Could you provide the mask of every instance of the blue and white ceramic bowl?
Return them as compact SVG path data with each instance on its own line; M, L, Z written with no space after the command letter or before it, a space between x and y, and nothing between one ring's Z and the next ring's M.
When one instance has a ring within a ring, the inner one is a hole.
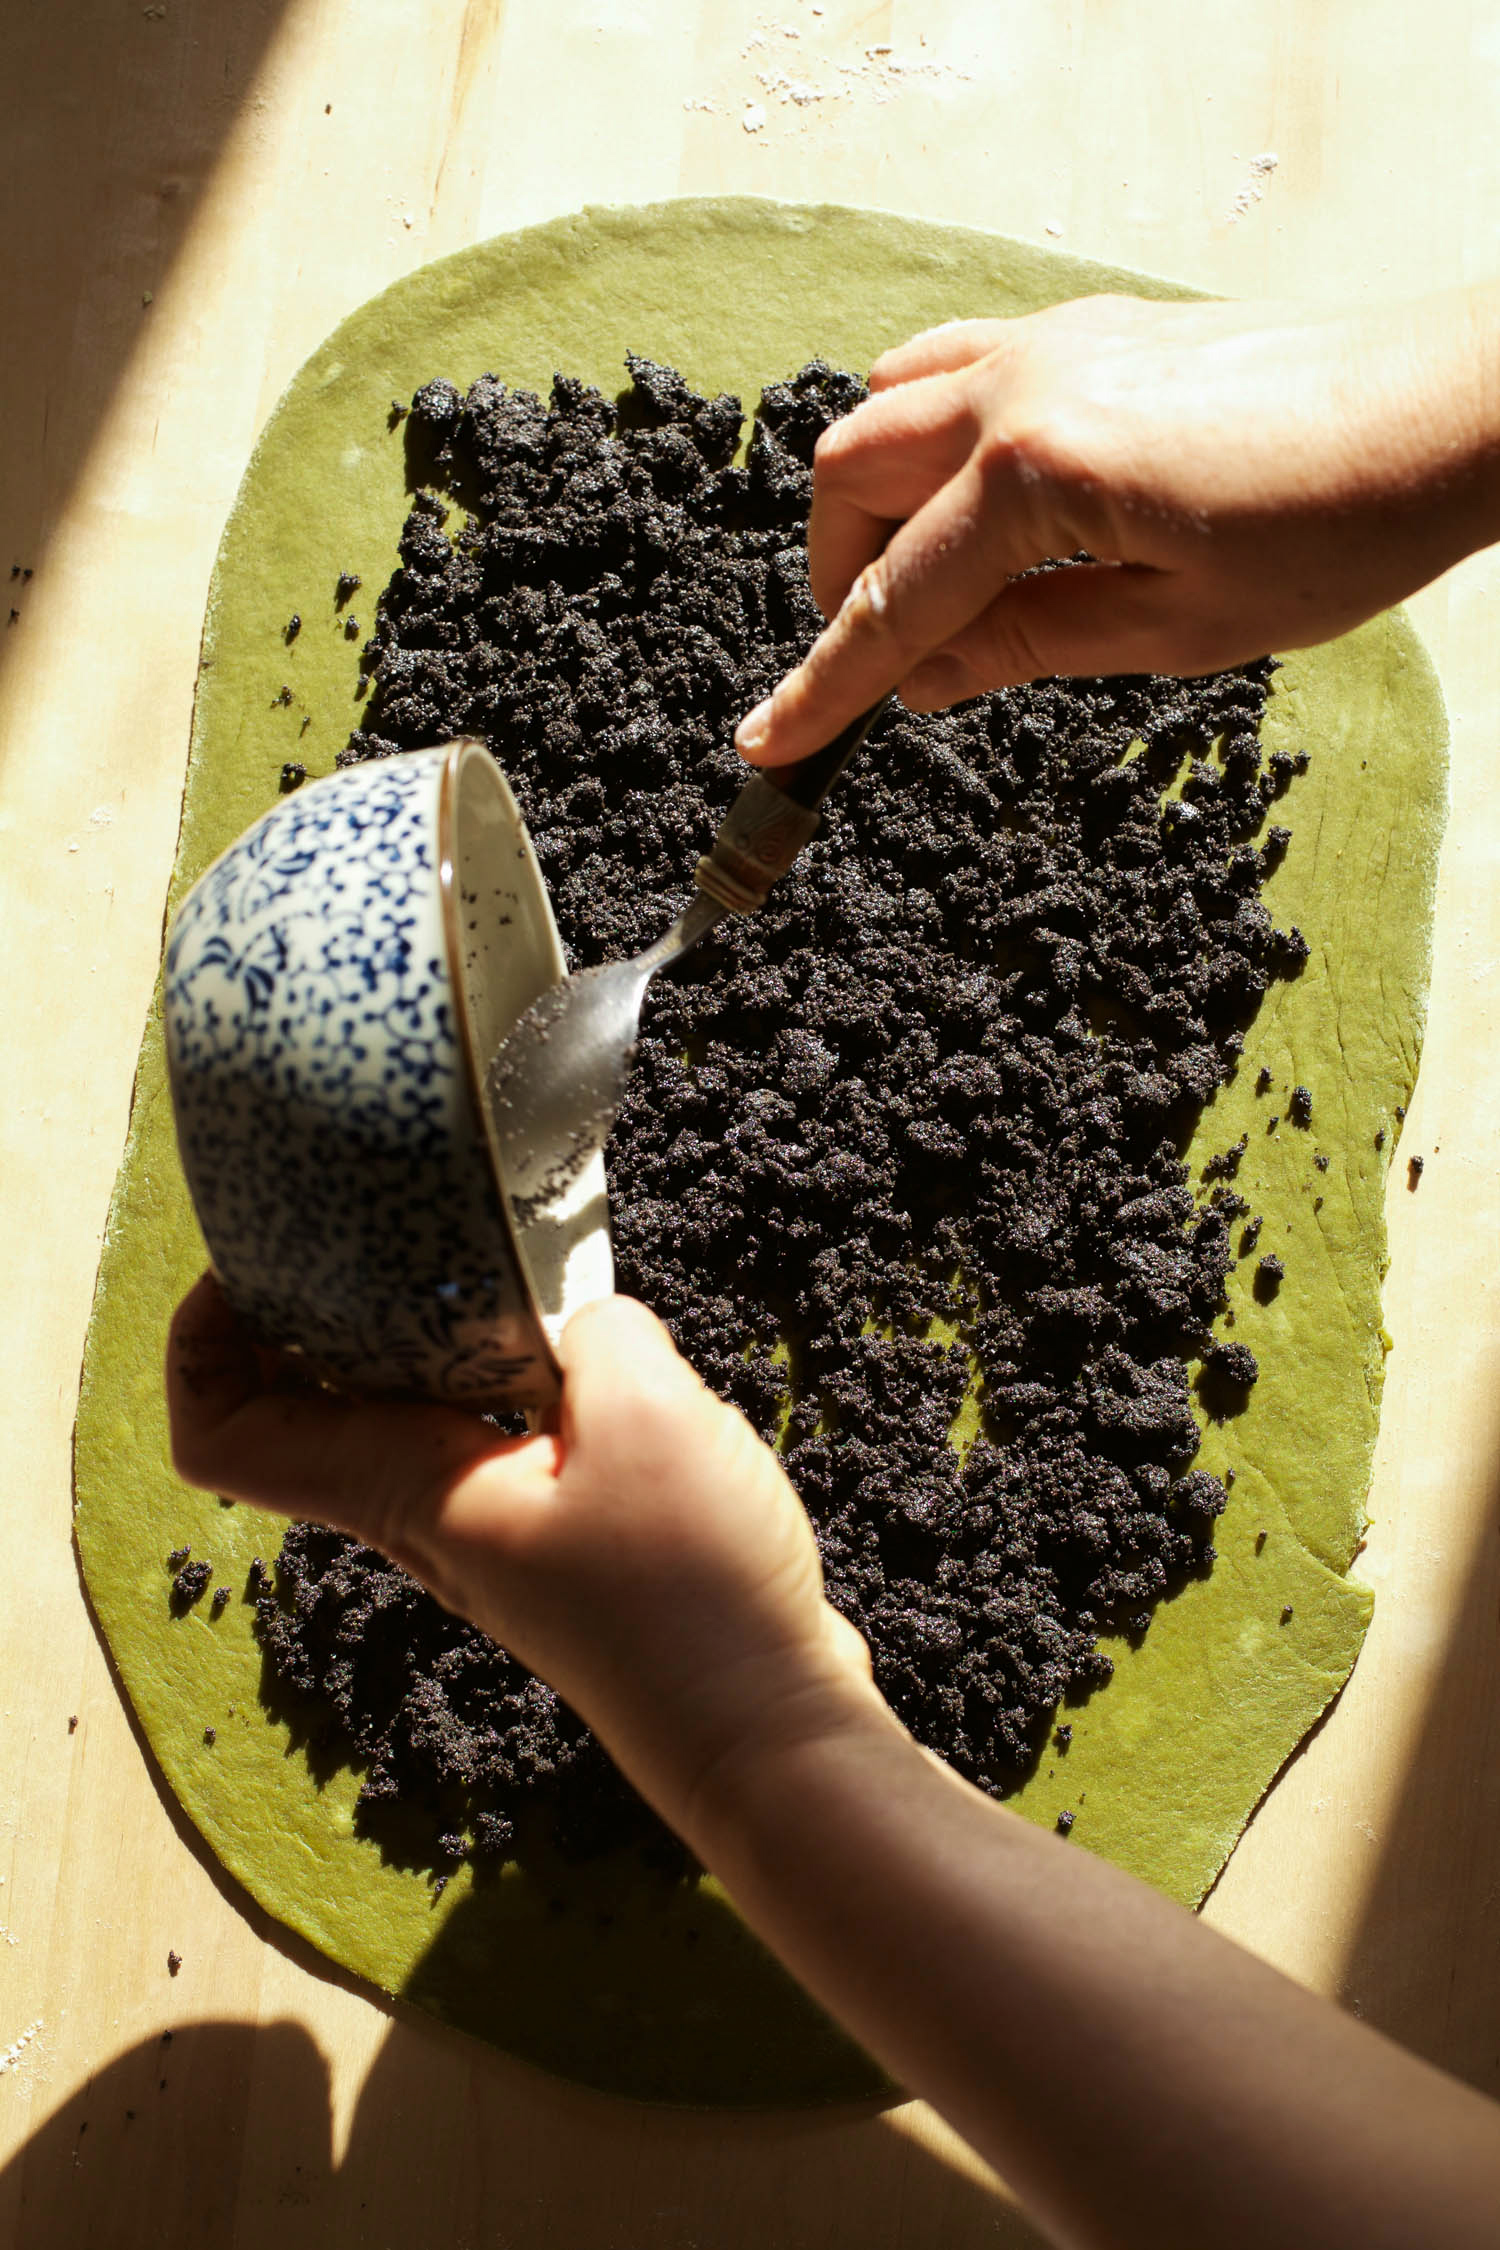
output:
M165 1009L168 1063L182 1163L214 1266L232 1303L269 1342L301 1352L321 1375L364 1390L436 1397L490 1410L548 1404L561 1388L553 1346L570 1312L613 1286L602 1157L579 1180L564 1211L528 1228L515 1223L482 1090L487 1060L531 1000L566 973L562 950L534 852L510 790L484 745L468 741L346 769L282 799L207 870L176 911L166 952Z

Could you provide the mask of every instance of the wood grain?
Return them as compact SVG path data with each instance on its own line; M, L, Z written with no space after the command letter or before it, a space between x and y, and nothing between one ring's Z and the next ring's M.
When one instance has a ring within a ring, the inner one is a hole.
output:
M344 312L411 266L473 239L591 202L742 190L870 203L998 229L1234 293L1369 297L1477 277L1491 263L1500 195L1500 8L1430 0L1416 28L1405 1L1171 0L784 6L774 18L741 0L470 0L78 0L68 9L0 9L0 147L7 151L6 322L0 325L0 586L20 615L0 632L0 924L6 932L6 1087L0 1154L0 1353L10 1553L3 1633L4 1828L0 1856L0 2240L17 2246L500 2243L522 2249L896 2250L1034 2241L983 2170L928 2112L743 2120L649 2112L561 2087L350 1986L247 1909L160 1797L91 1626L69 1546L69 1441L81 1346L172 859L200 619L214 546L256 429L293 369ZM1500 985L1500 803L1492 779L1500 673L1495 555L1471 562L1415 605L1453 714L1455 815L1444 860L1429 1044L1405 1146L1429 1158L1417 1194L1394 1174L1388 1320L1395 1342L1364 1571L1380 1593L1369 1646L1342 1701L1269 1798L1208 1907L1218 1925L1473 2081L1500 2092L1500 1294L1500 1111L1488 1084ZM1279 159L1248 202L1252 155Z

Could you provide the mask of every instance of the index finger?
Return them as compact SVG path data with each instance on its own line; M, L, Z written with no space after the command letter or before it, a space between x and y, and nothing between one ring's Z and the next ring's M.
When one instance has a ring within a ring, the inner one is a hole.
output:
M908 383L897 392L873 396L821 433L814 455L814 492L808 531L809 576L814 596L827 619L832 617L862 570L885 548L897 525L911 518L964 465L978 436L978 423L964 386L937 380Z
M868 380L871 393L878 393L907 382L969 366L1006 341L1015 323L1004 319L960 318L936 325L881 354L870 369Z
M882 554L867 566L805 660L740 724L735 743L751 763L775 766L811 754L908 677L922 661L959 633L988 607L1009 577L1046 558L1052 543L1022 515L1018 490L1001 499L973 459L897 533Z

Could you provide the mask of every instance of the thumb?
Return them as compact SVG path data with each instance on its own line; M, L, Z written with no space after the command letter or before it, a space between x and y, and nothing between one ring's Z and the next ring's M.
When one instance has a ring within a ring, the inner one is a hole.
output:
M587 1386L593 1377L607 1374L614 1378L634 1373L645 1379L701 1390L703 1386L687 1361L682 1358L666 1325L641 1302L624 1295L609 1295L586 1304L567 1322L558 1346L558 1357L569 1391Z
M664 1445L680 1448L686 1431L720 1408L689 1363L679 1354L666 1326L639 1301L615 1295L584 1306L568 1323L557 1349L564 1376L561 1435L564 1455L606 1445L613 1465L627 1470L641 1465L637 1457Z

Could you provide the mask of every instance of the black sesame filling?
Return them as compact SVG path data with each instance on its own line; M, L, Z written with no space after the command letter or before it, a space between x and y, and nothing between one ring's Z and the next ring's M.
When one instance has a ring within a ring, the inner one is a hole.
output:
M1109 1677L1101 1634L1145 1629L1159 1597L1210 1562L1223 1487L1198 1469L1189 1364L1202 1357L1205 1401L1232 1413L1257 1372L1245 1345L1213 1345L1241 1197L1196 1198L1182 1157L1202 1105L1229 1076L1269 980L1298 972L1306 943L1274 928L1258 894L1289 833L1263 824L1306 757L1260 758L1270 661L1203 680L1099 679L1011 689L935 718L888 717L829 802L823 831L757 916L736 921L649 994L637 1069L609 1155L619 1285L653 1304L705 1377L780 1443L818 1533L830 1599L868 1636L880 1685L917 1737L995 1795L1024 1776L1058 1706ZM467 732L489 738L527 817L574 966L620 957L654 939L685 901L693 863L743 778L733 724L805 650L818 628L804 557L814 441L864 390L819 362L765 393L744 463L738 400L698 398L673 371L633 359L620 402L559 376L549 405L485 376L464 396L441 380L418 391L403 429L417 495L363 660L374 694L339 763L386 757ZM318 1701L325 1749L363 1762L366 1817L399 1804L431 1828L428 1865L507 1853L533 1807L581 1849L649 1832L649 1819L586 1730L550 1691L373 1552L319 1528L293 1526L255 1606L272 1687ZM1244 1141L1209 1170L1232 1178Z

